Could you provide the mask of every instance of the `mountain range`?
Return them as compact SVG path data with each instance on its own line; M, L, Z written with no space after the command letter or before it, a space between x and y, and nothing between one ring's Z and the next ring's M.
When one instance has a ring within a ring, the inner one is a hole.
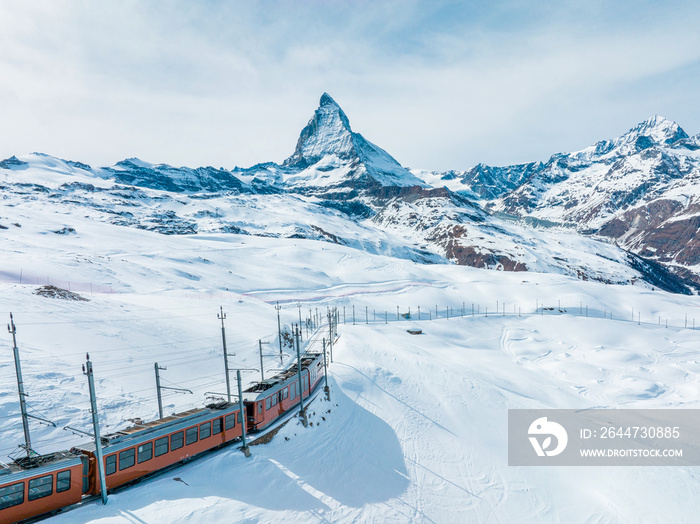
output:
M700 244L697 239L700 222L700 137L690 137L677 124L655 115L614 140L603 140L578 152L553 155L548 161L501 167L480 164L467 171L436 172L405 169L393 156L352 130L348 117L329 94L323 94L318 108L301 132L294 151L281 165L269 161L248 168L176 167L129 158L109 167L94 167L37 153L0 161L0 190L4 206L22 209L23 215L0 212L0 228L21 227L21 217L31 222L31 208L55 210L56 223L43 225L48 233L81 234L75 216L119 226L133 227L165 234L224 234L272 236L325 241L427 263L453 263L497 270L554 272L609 283L635 283L687 294L700 290Z

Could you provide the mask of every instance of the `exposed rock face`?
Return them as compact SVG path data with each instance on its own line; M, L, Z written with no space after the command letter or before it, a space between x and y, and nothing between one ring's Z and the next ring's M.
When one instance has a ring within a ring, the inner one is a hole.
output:
M465 235L465 231L463 227L459 226L455 226L446 232L431 239L436 242L441 242L445 249L447 258L458 264L487 269L498 269L506 271L528 271L527 265L521 261L517 261L505 254L501 253L495 252L472 245L464 245L462 241Z

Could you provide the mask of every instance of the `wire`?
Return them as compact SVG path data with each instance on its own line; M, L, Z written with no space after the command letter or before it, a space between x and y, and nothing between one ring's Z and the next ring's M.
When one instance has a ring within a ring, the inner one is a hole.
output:
M218 339L220 337L199 337L191 339L164 342L156 344L143 345L139 346L131 346L121 347L99 350L92 350L88 353L103 353L107 352L127 350L166 346L172 344L178 344L197 341ZM80 352L66 353L62 353L61 356L69 356L85 354L85 351ZM35 350L40 348L31 348ZM25 344L28 347L32 347Z
M121 363L131 363L135 361L149 360L153 363L155 358L161 356L150 354L146 355L106 361L104 364L109 365ZM172 355L184 355L193 356L192 354L198 351L204 350L210 353L217 350L209 348L190 348L190 349L178 351L168 352L168 355L163 355L167 360ZM102 365L101 361L95 361L101 365Z
M176 320L183 317L188 318L207 316L211 315L211 313L204 314L181 315L177 317L173 316L161 317L145 317L135 316L134 318L112 319L109 320L110 323L117 322L133 322L135 319L144 321L157 320L167 320L169 319ZM48 325L73 324L81 324L102 323L106 322L103 320L71 320L67 321L34 322L25 322L15 323L19 327L25 326Z

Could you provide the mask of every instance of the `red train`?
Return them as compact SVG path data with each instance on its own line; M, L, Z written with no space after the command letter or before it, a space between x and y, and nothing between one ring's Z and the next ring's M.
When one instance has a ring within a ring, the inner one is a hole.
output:
M305 399L318 387L324 375L323 353L308 352L302 360L302 388L299 389L298 369L296 364L284 371L247 389L244 393L244 413L242 417L237 403L222 403L188 411L132 427L103 437L103 464L108 490L157 472L166 467L191 458L201 453L240 439L242 434L242 420L246 421L248 433L261 432L300 404L300 389ZM99 495L100 488L94 442L64 451L29 459L19 459L10 465L0 464L0 524L17 522L52 512L81 501L86 496Z

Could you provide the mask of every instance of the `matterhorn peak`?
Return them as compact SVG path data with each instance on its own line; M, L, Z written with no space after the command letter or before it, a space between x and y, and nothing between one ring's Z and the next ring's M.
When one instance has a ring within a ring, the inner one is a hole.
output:
M322 107L323 106L335 106L339 108L339 106L337 103L328 93L324 92L321 97L319 105Z
M285 166L305 167L315 163L327 155L334 155L342 159L350 159L354 154L352 131L347 117L340 107L328 93L323 93L320 103L313 116L301 133L294 153L283 162Z
M321 166L323 172L327 171L327 166L344 164L350 169L349 176L354 177L368 176L382 186L389 185L404 186L425 185L422 181L414 176L385 151L367 140L359 134L352 131L348 118L333 98L327 93L323 93L318 107L300 135L294 153L283 162L285 167L305 170L315 165Z

